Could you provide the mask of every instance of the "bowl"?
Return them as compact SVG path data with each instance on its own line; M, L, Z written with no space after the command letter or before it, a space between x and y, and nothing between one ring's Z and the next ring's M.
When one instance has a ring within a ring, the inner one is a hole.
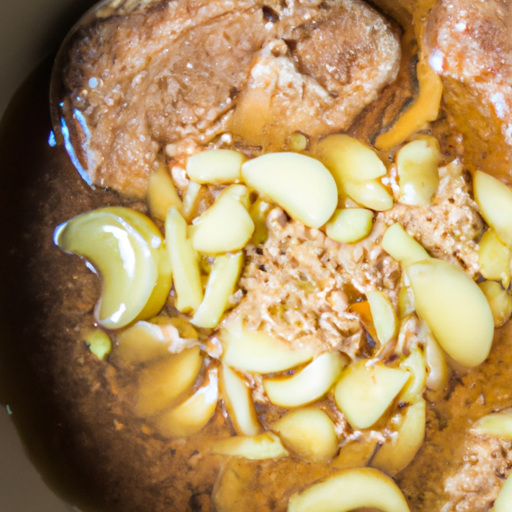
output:
M9 104L18 89L33 70L43 61L50 62L65 34L73 24L94 2L90 0L18 0L14 2L6 2L2 4L2 15L0 19L0 67L2 80L0 82L0 117L7 119L9 115ZM68 512L73 509L53 493L47 486L32 461L38 459L37 448L26 438L22 442L10 417L11 410L9 404L11 397L9 389L3 385L9 373L3 364L1 370L0 402L4 407L0 407L0 491L1 509L5 512ZM5 346L13 341L3 328L0 343ZM2 200L11 193L10 187L2 187ZM2 296L2 308L5 315L6 298ZM2 168L2 173L10 173L12 169ZM12 418L16 421L16 409ZM3 327L5 318L0 320Z

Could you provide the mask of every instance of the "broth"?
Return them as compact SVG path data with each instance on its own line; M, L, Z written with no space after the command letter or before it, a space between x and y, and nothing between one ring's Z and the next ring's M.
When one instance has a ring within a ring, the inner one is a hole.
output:
M4 117L0 132L1 189L4 193L0 218L5 241L2 266L1 324L4 335L1 348L1 401L10 406L15 421L34 461L49 483L68 501L86 510L113 512L208 511L218 475L247 475L246 492L239 495L241 501L231 503L232 510L285 510L290 495L314 481L333 472L329 465L307 463L293 458L276 461L225 460L204 450L209 439L234 432L218 406L215 417L200 434L187 439L166 440L152 433L131 411L131 382L128 374L122 376L113 364L97 361L80 338L81 328L92 326L94 306L100 291L99 282L79 258L66 255L53 245L53 230L60 223L79 213L105 205L145 206L124 201L114 192L91 189L81 180L62 147L47 144L51 129L47 97L51 61L47 60L29 79L17 95ZM485 363L463 376L453 375L442 399L434 403L428 402L426 441L411 465L396 478L413 512L439 510L443 502L443 479L447 473L461 466L465 431L471 422L491 411L512 406L509 369L512 357L512 334L509 325L498 331L491 355ZM446 133L446 120L437 123L437 129ZM445 139L445 152L451 149Z

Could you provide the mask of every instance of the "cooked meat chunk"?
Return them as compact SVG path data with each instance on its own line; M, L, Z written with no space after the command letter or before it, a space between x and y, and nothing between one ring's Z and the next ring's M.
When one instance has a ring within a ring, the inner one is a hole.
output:
M442 78L446 88L444 98L458 130L463 134L465 143L465 163L471 170L480 168L501 178L508 183L512 183L512 86L512 3L499 0L489 0L477 2L469 0L440 0L433 9L428 23L426 37L430 65Z
M296 130L315 136L347 128L356 115L397 75L400 57L399 41L390 23L359 0L329 0L322 2L263 3L257 0L228 1L184 0L151 2L149 7L127 14L98 19L89 27L77 34L64 69L64 114L78 161L93 182L141 198L145 196L148 176L158 152L166 150L168 156L178 160L206 145L221 133L231 133L239 146L258 146L259 150L282 149L286 137Z
M512 442L469 433L465 442L459 468L445 479L445 491L449 500L442 508L440 512L482 512L490 510L512 466Z

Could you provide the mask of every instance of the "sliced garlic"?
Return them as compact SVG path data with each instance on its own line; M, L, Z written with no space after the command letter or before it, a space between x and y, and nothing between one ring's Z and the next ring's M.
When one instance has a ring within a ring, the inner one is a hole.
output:
M370 234L373 224L373 212L369 210L360 208L351 208L349 209L340 209L336 210L332 219L326 224L326 233L330 239L343 243L354 243L365 238Z
M306 150L308 143L308 138L303 134L299 132L294 132L289 139L289 147L290 151L299 152Z
M183 199L183 207L181 212L186 221L189 222L194 218L195 214L202 192L204 188L199 184L193 181L189 181L187 189Z
M478 260L480 267L480 272L482 276L489 280L499 280L503 284L504 288L508 288L511 279L510 268L512 257L512 250L500 240L492 229L488 229L483 235L479 243Z
M402 272L401 277L399 294L398 301L398 316L400 320L404 318L415 311L414 300L414 295L410 285L409 281L405 272Z
M335 181L327 169L316 159L297 153L270 153L248 161L242 165L242 177L249 186L270 199L280 206L293 218L312 228L318 228L325 224L332 215L337 205L338 195Z
M241 457L253 460L276 459L289 456L288 452L283 446L279 438L273 433L267 432L254 436L237 436L221 440L213 444L211 450L214 453L231 456Z
M492 281L485 281L478 284L484 294L489 304L494 321L495 327L500 327L504 325L512 315L512 297L509 292L502 288L502 287L499 283Z
M426 383L428 389L435 392L439 392L443 390L448 380L448 367L445 355L439 344L430 331L424 336L426 345L425 354L425 359L428 369L428 373Z
M245 381L230 368L223 363L221 374L220 385L221 383L221 391L225 406L231 420L238 434L242 435L251 436L257 435L261 430L253 404L250 391Z
M385 443L381 447L377 452L371 462L372 467L377 468L392 477L407 467L412 461L423 443L425 435L426 415L426 403L424 399L419 399L412 405L408 407L401 423L393 437Z
M486 298L476 283L465 273L450 263L437 259L432 258L423 261L406 265L405 268L413 290L416 309L421 317L425 320L435 337L450 357L465 367L474 367L483 362L488 356L492 343L494 332L494 325L492 313Z
M424 352L418 347L416 347L411 350L411 354L406 359L401 362L400 367L410 373L409 379L400 395L400 400L404 402L414 402L421 397L425 389L427 378L427 367Z
M256 201L249 206L249 213L255 225L255 229L252 237L250 243L254 245L259 245L264 243L268 236L268 229L266 222L267 217L272 208L272 204L262 199L259 196Z
M335 134L326 137L319 142L316 148L316 153L318 157L332 173L340 191L344 190L345 183L349 181L363 182L377 179L383 177L387 172L385 165L383 163L372 149L359 141L347 135L341 134Z
M194 249L200 253L212 255L236 251L243 249L252 236L255 226L244 204L248 199L248 189L242 185L229 185L218 197L213 205L200 216L194 219L191 231L191 238Z
M83 339L89 349L99 360L103 360L112 350L112 343L110 337L103 331L99 329L92 329L86 331L83 336Z
M430 257L424 248L406 232L400 224L396 223L387 228L381 243L382 248L396 260L405 264L429 259Z
M263 386L270 401L274 404L284 408L296 407L310 403L320 398L326 394L337 380L341 372L347 361L338 351L331 351L321 355L303 369L299 371L290 377L263 379Z
M150 176L148 186L148 203L151 214L151 216L165 222L167 212L170 207L175 206L180 212L183 207L182 202L174 185L167 166L163 160L155 163L155 166Z
M191 321L191 323L199 327L206 328L213 328L217 326L222 316L228 305L229 299L236 287L242 269L243 259L243 253L239 252L234 254L221 255L216 257L209 276L203 300L200 305Z
M199 373L202 364L203 358L198 347L192 347L175 355L171 355L164 359L148 364L140 373L138 381L137 413L144 416L152 416L159 413L179 400L193 385Z
M169 346L172 340L171 336L166 336L161 326L145 321L140 321L117 333L117 341L116 354L119 359L128 364L134 364L146 362L163 356L169 353ZM175 331L173 334L179 337L177 329L172 326L169 326Z
M473 176L473 184L474 194L482 215L487 224L491 227L499 238L510 247L512 247L512 190L497 179L481 171L477 171Z
M359 509L375 509L385 512L411 512L404 497L400 490L393 480L374 468L354 468L340 471L320 482L312 485L303 491L292 495L288 505L288 512L311 512L315 511L328 512L347 512Z
M355 182L347 181L344 186L344 192L358 204L376 211L385 211L390 210L393 206L393 199L384 186L378 180L369 180L371 181L359 182Z
M383 292L376 290L365 293L369 303L373 320L377 334L378 340L382 345L386 344L396 336L398 328L398 323L395 311L387 296Z
M229 366L240 370L265 374L285 371L310 361L314 354L309 347L297 348L270 336L263 331L254 331L244 326L241 320L237 319L222 327L219 335L224 351L222 361Z
M325 462L331 459L336 454L338 447L338 438L336 434L333 422L326 413L316 408L311 407L292 411L287 413L276 422L272 424L271 429L278 434L283 441L290 449L301 457L309 461L316 462Z
M403 204L427 207L431 204L432 198L436 192L439 182L439 177L438 166L440 158L439 144L436 138L431 136L426 136L409 143L402 147L398 152L396 162L399 178L400 192L398 201Z
M76 254L89 260L102 277L102 293L94 314L99 324L108 329L119 329L138 319L148 318L158 313L163 306L169 293L171 276L171 272L161 233L148 217L132 209L120 207L108 207L91 211L80 215L57 227L54 237L55 244L66 252Z
M508 408L498 413L492 413L481 418L473 424L471 430L475 433L512 441L512 408Z
M218 399L218 387L217 368L209 370L206 382L189 398L179 405L162 415L155 420L155 427L161 435L168 438L177 437L187 437L197 433L209 422L215 411Z
M390 368L379 363L372 365L367 364L365 360L351 365L345 369L335 389L335 400L337 405L345 415L347 420L353 428L364 429L372 426L377 422L390 406L409 378L409 373L403 369Z
M200 273L198 256L187 236L187 225L184 219L174 206L168 210L165 226L167 245L173 273L173 281L177 297L176 308L180 311L185 313L190 312L195 312L201 303L203 298L203 287Z
M213 184L218 185L238 182L241 177L240 173L242 164L247 160L244 155L237 151L225 149L220 149L216 150L209 150L194 154L188 158L186 168L188 176L197 183L204 184Z
M492 510L492 512L511 512L512 508L511 506L512 502L512 477L510 474L506 480L497 497Z

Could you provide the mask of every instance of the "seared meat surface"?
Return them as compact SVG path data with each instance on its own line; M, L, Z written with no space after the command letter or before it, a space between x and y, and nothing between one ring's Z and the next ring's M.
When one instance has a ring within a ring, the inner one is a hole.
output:
M512 89L510 85L512 74L512 4L501 0L487 0L483 2L474 2L470 0L440 0L434 8L428 22L426 40L428 47L430 65L443 79L445 90L444 98L458 130L463 134L465 143L465 163L471 170L480 168L511 183L512 139L512 126L510 122L512 111Z
M395 78L399 66L400 48L397 36L389 23L372 9L358 0L329 0L325 2L272 2L267 5L258 0L226 1L185 0L153 2L147 8L123 15L100 19L79 34L71 49L64 75L66 98L64 109L78 160L93 182L141 198L145 196L148 176L158 153L165 150L168 156L179 160L215 139L219 134L230 133L229 140L256 151L282 149L287 137L297 130L313 137L347 128L356 115L377 96L380 90Z

